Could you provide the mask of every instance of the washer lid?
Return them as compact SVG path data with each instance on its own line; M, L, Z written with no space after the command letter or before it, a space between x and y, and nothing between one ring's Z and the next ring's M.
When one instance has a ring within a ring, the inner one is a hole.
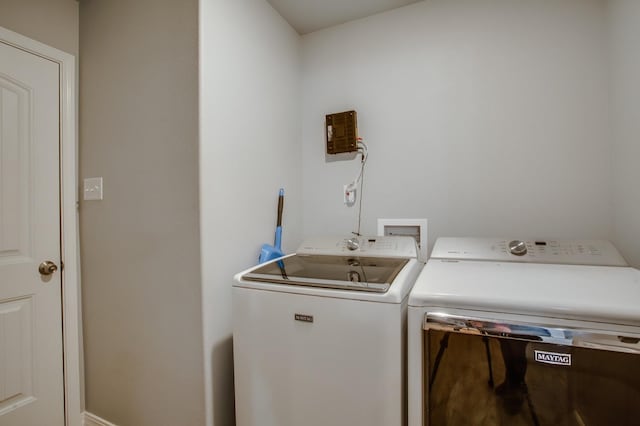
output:
M419 307L442 307L574 319L640 326L640 271L629 267L587 266L478 261L459 261L447 259L431 259L421 272L410 295L409 305Z
M242 275L242 280L301 286L319 287L336 289L383 293L387 291L398 274L407 263L409 259L372 257L311 255L296 254L258 267Z

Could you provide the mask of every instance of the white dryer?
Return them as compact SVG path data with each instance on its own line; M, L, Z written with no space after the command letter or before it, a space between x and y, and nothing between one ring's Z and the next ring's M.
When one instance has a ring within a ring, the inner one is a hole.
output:
M382 237L360 238L357 246L344 237L326 237L306 240L295 254L250 269L236 275L233 290L233 334L236 419L238 426L396 426L406 424L406 311L409 292L423 264L418 261L415 239L407 237Z
M441 238L436 242L431 258L421 273L410 295L408 312L409 426L440 425L638 425L640 420L640 271L629 267L614 247L606 241L567 241L452 238Z

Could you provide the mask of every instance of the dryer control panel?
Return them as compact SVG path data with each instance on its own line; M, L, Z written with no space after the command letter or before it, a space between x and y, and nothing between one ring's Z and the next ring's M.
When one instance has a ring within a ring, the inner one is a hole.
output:
M530 263L609 266L628 266L626 262L615 247L609 241L601 240L552 240L530 239L500 238L439 238L434 247L431 258L460 260L500 261Z
M297 254L318 255L351 256L384 257L391 258L417 258L417 248L415 239L411 237L397 236L373 236L369 237L363 236L346 237L326 236L324 237L315 237L305 240L296 251Z

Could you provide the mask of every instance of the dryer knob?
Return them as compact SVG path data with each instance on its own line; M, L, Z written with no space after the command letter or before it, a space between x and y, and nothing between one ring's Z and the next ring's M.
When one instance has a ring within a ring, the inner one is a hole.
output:
M522 256L526 254L527 250L526 243L522 241L518 240L514 240L510 242L509 243L509 249L511 254L518 256Z

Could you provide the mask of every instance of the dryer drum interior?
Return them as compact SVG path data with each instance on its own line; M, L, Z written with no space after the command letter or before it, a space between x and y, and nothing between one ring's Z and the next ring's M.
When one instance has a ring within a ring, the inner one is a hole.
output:
M423 326L424 362L424 417L429 425L631 425L640 423L640 346L638 337L625 337L606 332L524 324L502 323L498 321L455 317L442 317L427 315Z

